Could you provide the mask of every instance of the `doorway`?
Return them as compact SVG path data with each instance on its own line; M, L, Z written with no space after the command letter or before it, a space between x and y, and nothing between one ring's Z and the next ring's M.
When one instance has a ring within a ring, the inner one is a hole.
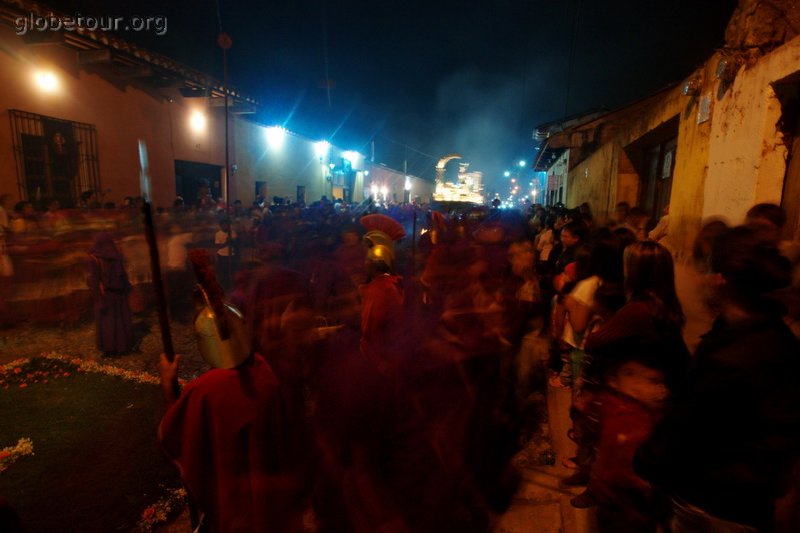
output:
M221 196L221 178L222 166L189 161L175 160L176 195L183 197L185 205L199 206L204 199L208 202L209 196L214 204Z
M669 205L675 164L679 123L679 117L676 116L638 139L633 143L625 147L625 154L632 164L639 178L638 197L637 205L650 215L652 225L661 217L665 208Z
M779 124L788 153L787 158L786 172L783 185L781 204L786 213L786 223L784 228L783 239L792 240L800 236L800 85L796 82L776 85L775 90L781 102L782 114Z

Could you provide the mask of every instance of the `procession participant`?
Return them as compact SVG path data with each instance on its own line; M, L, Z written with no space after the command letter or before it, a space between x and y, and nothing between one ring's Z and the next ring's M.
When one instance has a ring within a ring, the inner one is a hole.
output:
M159 426L159 439L166 454L178 466L192 503L202 515L200 530L216 532L302 531L302 498L305 476L289 466L301 464L296 455L303 448L287 444L286 426L279 399L281 386L271 367L261 355L251 351L243 319L239 311L223 302L221 288L216 281L204 251L196 249L190 255L201 283L198 290L198 310L194 323L200 354L214 368L189 382L178 395L177 374L180 356L170 363L163 353L159 365L162 387L169 406Z
M106 232L97 234L87 262L88 277L87 282L93 294L97 348L106 356L120 355L130 352L134 345L134 338L131 311L128 298L132 287L125 270L122 255L116 246L111 235Z
M363 237L368 247L365 263L368 283L360 287L362 299L361 327L362 335L360 344L362 353L379 357L385 346L393 320L402 310L403 300L402 278L394 273L395 259L394 242L405 236L405 231L400 224L386 215L375 214L362 217L360 222L367 232Z
M341 242L334 251L333 256L335 272L331 300L331 314L336 323L341 323L354 327L360 327L360 307L358 287L366 281L364 265L364 245L361 239L361 228L354 224L347 224L340 229L340 236Z
M5 327L11 323L11 319L7 302L13 291L13 287L12 283L14 272L13 264L8 253L7 240L7 230L0 226L0 328Z

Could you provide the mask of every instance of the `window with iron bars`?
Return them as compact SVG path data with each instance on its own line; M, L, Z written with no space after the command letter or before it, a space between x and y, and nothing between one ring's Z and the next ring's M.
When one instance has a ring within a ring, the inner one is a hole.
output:
M101 196L101 189L97 148L97 133L94 125L60 119L13 109L9 111L17 174L17 181L20 198L31 202L39 208L44 208L50 201L57 200L65 209L79 206L81 194L92 190L98 200Z

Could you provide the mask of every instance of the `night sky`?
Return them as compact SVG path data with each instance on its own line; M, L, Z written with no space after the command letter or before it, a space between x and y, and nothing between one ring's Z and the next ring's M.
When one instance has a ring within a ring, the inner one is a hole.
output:
M518 0L488 0L483 2L371 0L291 0L283 2L241 0L143 1L51 0L47 3L65 12L98 15L167 15L167 34L124 33L120 36L222 78L222 53L215 43L221 26L234 40L229 55L229 83L262 102L257 121L280 125L313 139L326 138L339 147L370 153L370 142L375 142L376 160L402 170L405 159L410 173L430 176L437 157L457 151L490 181L521 157L532 159L535 153L531 133L536 125L597 108L614 108L681 80L723 44L725 28L736 0Z

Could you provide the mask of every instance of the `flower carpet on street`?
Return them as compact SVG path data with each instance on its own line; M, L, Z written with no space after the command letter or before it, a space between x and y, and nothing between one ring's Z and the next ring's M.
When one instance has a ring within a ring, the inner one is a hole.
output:
M26 438L20 438L16 445L7 447L0 450L0 474L19 458L28 455L33 455L33 444L31 440Z
M0 495L18 515L27 531L148 531L186 504L178 473L164 457L158 445L156 433L164 408L157 376L77 357L49 353L40 356L14 360L0 367Z
M187 494L184 488L170 489L166 495L153 504L146 507L142 513L139 525L139 530L143 532L150 532L158 525L167 521L173 513L187 505Z

